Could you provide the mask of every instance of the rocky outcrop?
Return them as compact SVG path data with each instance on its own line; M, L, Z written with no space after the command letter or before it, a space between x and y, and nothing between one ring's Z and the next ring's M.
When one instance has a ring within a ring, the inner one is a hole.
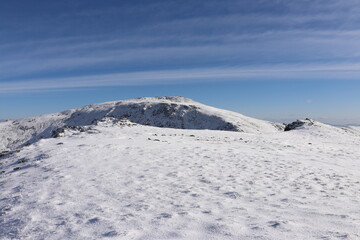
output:
M309 126L314 125L315 121L311 119L307 118L304 120L297 120L293 122L286 125L284 131L290 131L295 129L300 128L306 125Z

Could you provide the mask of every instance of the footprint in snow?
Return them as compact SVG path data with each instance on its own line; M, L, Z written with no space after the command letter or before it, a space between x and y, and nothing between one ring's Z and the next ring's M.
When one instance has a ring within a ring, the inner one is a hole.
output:
M268 223L270 227L276 228L280 227L281 224L277 221L269 221Z
M95 217L96 218L89 219L87 223L89 224L93 224L98 222L101 220L99 218Z
M240 197L240 194L236 192L227 192L223 194L229 198L234 199L236 199Z
M173 217L172 216L171 214L167 213L162 213L156 218L159 219L166 218L164 219L169 218Z
M101 235L103 236L101 237L114 237L118 235L119 234L115 231L110 231Z

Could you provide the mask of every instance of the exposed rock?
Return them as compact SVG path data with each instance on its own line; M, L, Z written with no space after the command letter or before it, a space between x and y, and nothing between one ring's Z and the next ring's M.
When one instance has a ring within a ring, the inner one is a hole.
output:
M52 137L55 138L61 137L65 135L66 130L69 130L75 132L84 132L93 128L89 127L81 126L64 126L62 127L57 129L53 131L52 132Z
M315 121L311 119L307 118L304 120L297 120L293 122L286 125L284 131L288 131L296 129L304 126L305 125L309 126L314 125Z

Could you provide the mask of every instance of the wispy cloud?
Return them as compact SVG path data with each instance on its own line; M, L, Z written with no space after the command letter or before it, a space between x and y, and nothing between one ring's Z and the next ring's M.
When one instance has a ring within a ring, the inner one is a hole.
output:
M264 80L301 80L305 79L320 80L332 80L334 79L341 80L345 79L350 80L356 80L360 79L360 62L359 64L337 65L280 65L269 67L226 68L216 68L194 69L174 70L154 71L134 72L73 77L37 79L33 79L24 81L19 81L0 83L0 93L12 93L32 91L39 91L70 88L89 87L114 86L146 85L155 84L193 83L196 82L223 81Z
M9 21L15 16L4 13L0 19L8 17L8 22L14 22L12 28L6 23L0 33L4 37L0 42L0 70L1 92L77 87L165 83L187 81L201 81L257 79L357 79L360 60L360 32L357 25L360 16L356 13L359 8L356 0L340 1L332 0L290 1L281 0L268 3L261 1L242 1L228 2L211 0L205 4L192 2L188 4L180 4L169 1L160 1L137 4L120 3L115 7L104 4L89 9L85 3L75 4L73 10L56 12L67 4L61 2L51 5L49 12L28 17L24 11L24 17L15 21Z
M178 67L202 68L212 66L222 67L247 65L296 64L327 62L337 63L342 65L348 62L360 62L360 31L269 31L264 33L200 37L193 37L179 39L175 44L170 44L177 36L170 36L166 38L148 37L140 40L136 38L103 40L84 39L68 42L43 41L38 45L29 42L30 47L25 49L15 46L2 52L7 53L0 58L0 79L6 81L15 77L20 80L31 78L31 74L46 73L60 76L65 73L78 70L85 72L90 69L111 67L114 71L125 71L130 67L164 69Z

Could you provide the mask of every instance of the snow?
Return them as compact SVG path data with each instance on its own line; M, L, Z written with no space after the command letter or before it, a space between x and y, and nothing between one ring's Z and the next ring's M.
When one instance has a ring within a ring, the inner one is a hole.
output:
M52 132L57 129L66 126L78 126L89 125L106 117L127 118L136 123L160 127L188 129L204 129L221 130L260 133L277 132L283 129L282 124L273 123L252 118L237 113L211 107L183 97L155 97L151 98L141 98L122 101L118 101L95 104L58 113L50 114L13 121L0 122L0 152L11 150L33 143L43 138L48 138L52 136Z
M65 130L61 137L42 139L0 158L1 169L0 180L0 239L246 239L294 239L360 239L360 132L357 127L344 129L330 126L316 122L288 132L272 131L261 134L251 131L247 132L162 128L137 124L107 116L83 132L70 128ZM107 103L101 106L87 107L70 113L80 112L79 118L92 113L86 109L106 109L119 103ZM60 125L69 114L56 114L42 118L51 118ZM254 121L267 129L271 129L271 124ZM34 118L39 130L42 120Z
M347 132L350 132L351 133L360 135L360 126L347 126L349 127L345 127L341 128L343 129Z

